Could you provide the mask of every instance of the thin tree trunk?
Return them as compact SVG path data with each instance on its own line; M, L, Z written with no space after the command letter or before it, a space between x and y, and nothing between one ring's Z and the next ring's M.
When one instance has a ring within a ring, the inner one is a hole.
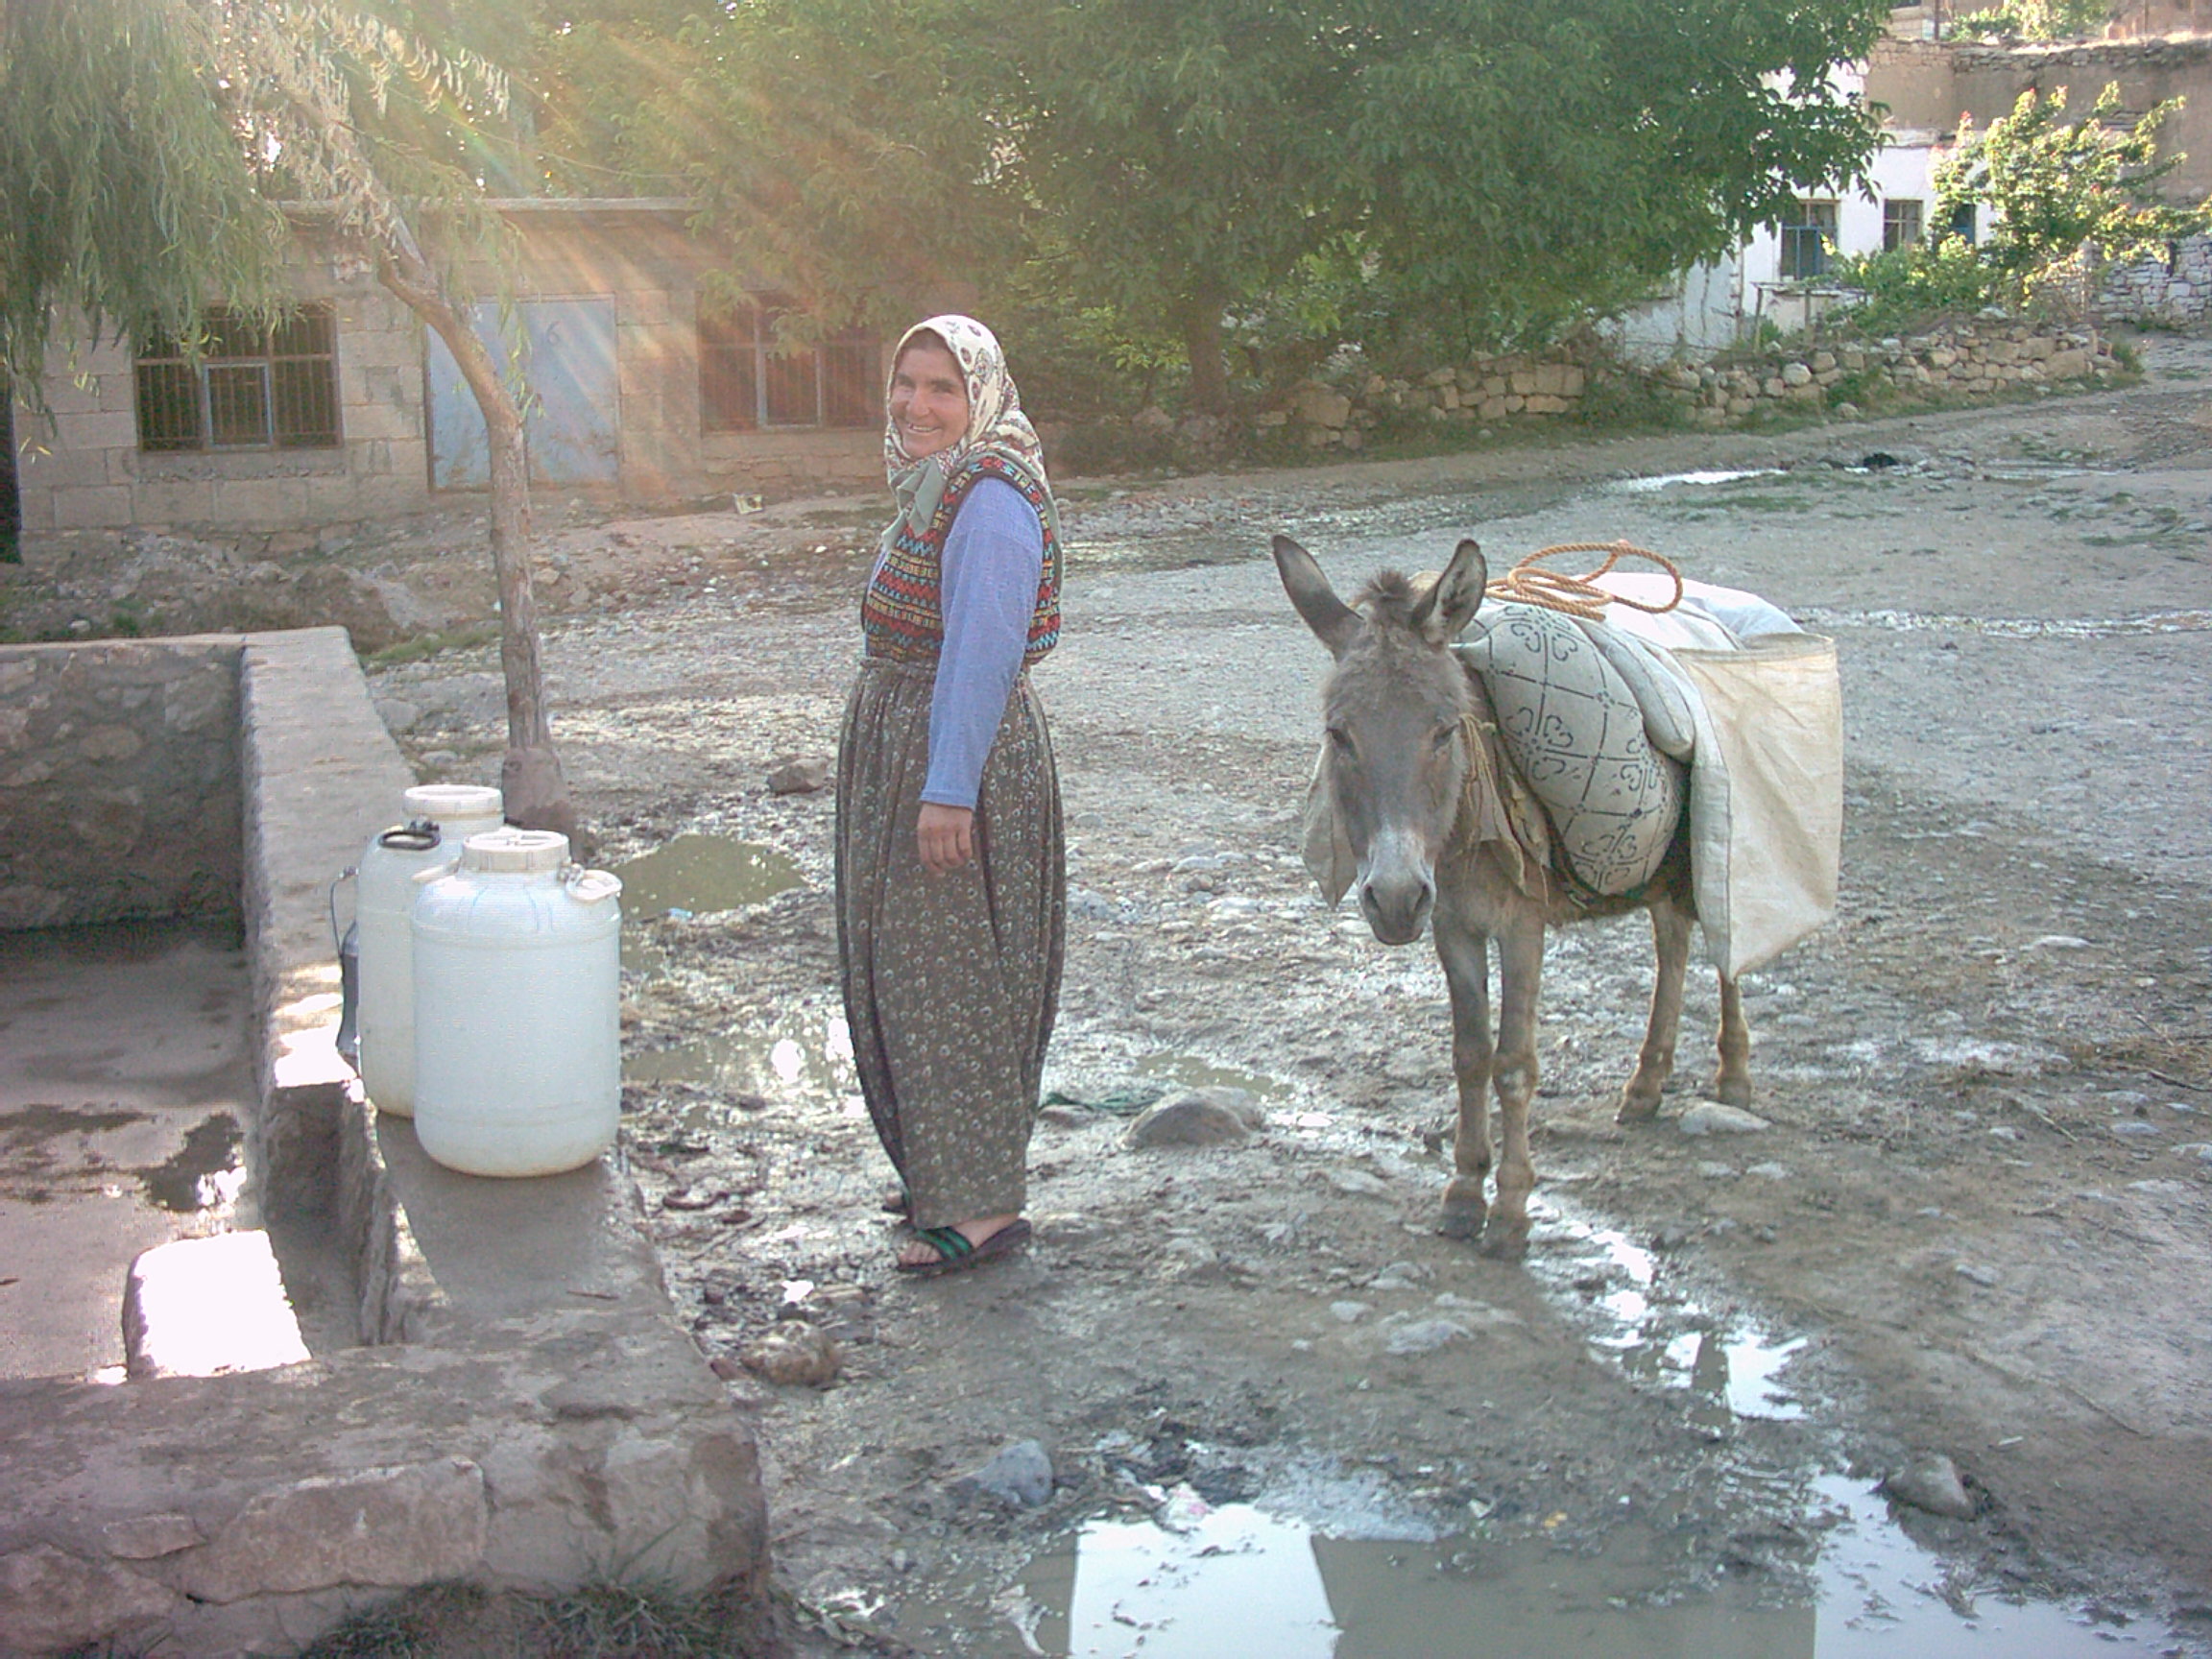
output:
M575 817L546 715L530 554L531 532L526 446L521 414L487 347L456 306L419 250L405 245L380 262L380 280L444 340L482 413L487 428L490 481L490 543L501 611L501 660L507 690L508 744L500 774L505 814L510 823L575 835Z
M1190 399L1194 412L1224 418L1230 413L1229 386L1226 373L1221 303L1202 295L1184 311L1180 321L1190 370Z

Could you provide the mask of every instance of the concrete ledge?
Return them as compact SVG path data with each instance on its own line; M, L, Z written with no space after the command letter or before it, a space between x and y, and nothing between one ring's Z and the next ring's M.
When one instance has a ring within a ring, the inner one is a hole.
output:
M297 1216L345 1258L363 1345L252 1374L148 1380L108 1387L55 1380L0 1385L0 1652L40 1654L100 1641L187 1656L293 1651L353 1610L414 1585L461 1578L495 1589L567 1588L615 1571L685 1590L733 1583L765 1600L766 1526L755 1443L672 1311L628 1181L606 1161L558 1178L503 1182L459 1176L429 1162L404 1121L375 1119L334 1051L338 980L327 912L327 884L393 816L410 775L374 715L342 631L248 637L239 643L246 918L260 1031L261 1113L248 1139L249 1169L265 1217Z

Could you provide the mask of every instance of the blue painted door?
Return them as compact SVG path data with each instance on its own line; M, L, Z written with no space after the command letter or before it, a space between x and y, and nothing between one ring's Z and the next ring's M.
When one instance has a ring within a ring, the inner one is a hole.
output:
M525 301L519 306L523 375L531 397L526 408L525 430L532 482L551 486L613 484L618 481L618 391L614 301L611 298ZM433 489L483 489L489 480L486 434L482 415L443 341L431 334L428 366ZM494 304L478 304L471 320L498 361L506 357Z

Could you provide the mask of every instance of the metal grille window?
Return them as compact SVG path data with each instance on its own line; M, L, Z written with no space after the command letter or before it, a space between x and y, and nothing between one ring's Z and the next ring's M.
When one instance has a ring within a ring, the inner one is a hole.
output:
M1885 251L1918 245L1924 238L1924 204L1919 199L1885 199L1884 206L1883 246Z
M880 387L876 383L874 343L860 330L844 331L816 348L781 351L774 347L774 325L781 308L769 301L716 314L703 313L697 322L702 425L706 432L734 432L781 427L869 426L879 419Z
M218 308L205 315L202 354L193 359L174 341L157 342L136 361L136 398L140 447L151 452L337 447L340 444L333 314L327 305L301 307L272 328Z
M1780 276L1787 278L1807 278L1821 276L1828 270L1831 251L1837 233L1837 204L1833 201L1799 201L1795 219L1780 226Z

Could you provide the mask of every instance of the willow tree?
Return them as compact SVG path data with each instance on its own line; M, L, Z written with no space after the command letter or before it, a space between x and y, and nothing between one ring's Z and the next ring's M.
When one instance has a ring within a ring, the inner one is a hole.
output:
M8 366L26 386L37 386L54 328L191 337L196 319L213 302L273 314L282 308L287 221L364 253L384 285L446 344L487 423L491 479L490 549L497 580L509 726L501 781L510 819L528 826L573 830L573 812L546 716L531 572L528 477L521 407L503 367L470 324L463 263L498 238L484 161L511 116L507 79L486 59L455 43L439 47L359 7L301 0L0 0L0 319Z

